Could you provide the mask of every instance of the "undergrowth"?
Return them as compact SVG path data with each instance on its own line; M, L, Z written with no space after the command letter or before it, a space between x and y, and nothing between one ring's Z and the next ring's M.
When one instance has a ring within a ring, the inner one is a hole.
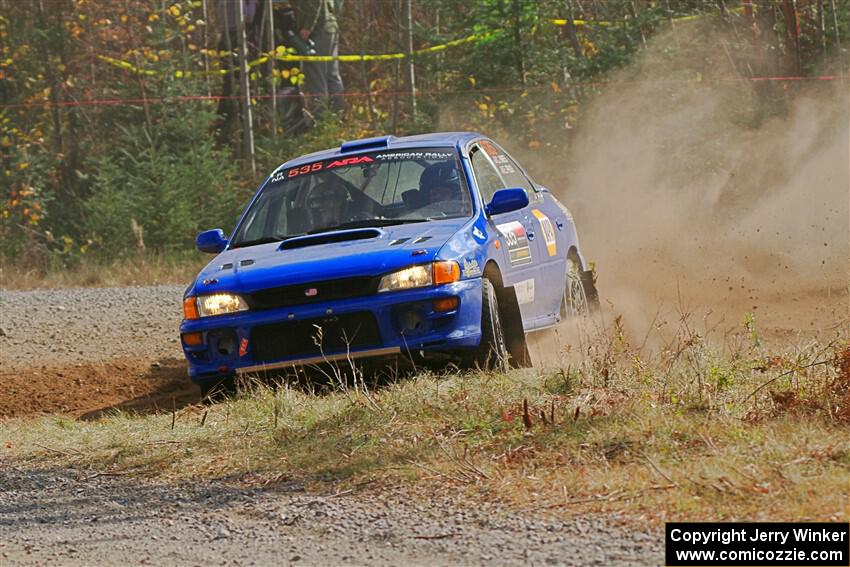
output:
M71 265L67 265L58 260L45 265L31 266L15 262L4 261L0 257L0 288L21 290L40 288L93 287L135 285L182 284L192 281L203 266L210 260L212 256L193 251L186 253L141 253L134 256L115 260L108 260L96 257L81 258Z

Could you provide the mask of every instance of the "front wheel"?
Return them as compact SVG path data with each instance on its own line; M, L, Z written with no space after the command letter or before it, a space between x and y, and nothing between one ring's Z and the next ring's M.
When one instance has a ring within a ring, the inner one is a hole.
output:
M500 369L505 369L508 358L508 354L500 315L498 299L494 285L488 278L483 277L482 285L481 342L472 355L471 365L483 370Z

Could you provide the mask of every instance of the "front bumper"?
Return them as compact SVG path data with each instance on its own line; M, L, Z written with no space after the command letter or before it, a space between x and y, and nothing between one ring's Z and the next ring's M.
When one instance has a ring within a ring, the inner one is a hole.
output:
M317 364L339 360L407 355L421 352L455 352L477 347L481 337L481 280L477 278L444 285L412 290L375 294L370 296L197 319L183 322L180 328L181 334L202 332L203 344L196 346L182 344L188 363L190 379L199 383L217 380L225 376ZM293 352L288 355L270 358L268 329L282 328L279 338L281 344L294 343L304 346L305 337L287 337L284 328L297 328L301 332L314 321L339 320L370 313L375 322L374 341L352 348L338 348L316 352ZM434 310L434 300L453 297L458 299L458 307L449 311ZM255 346L266 352L259 354Z

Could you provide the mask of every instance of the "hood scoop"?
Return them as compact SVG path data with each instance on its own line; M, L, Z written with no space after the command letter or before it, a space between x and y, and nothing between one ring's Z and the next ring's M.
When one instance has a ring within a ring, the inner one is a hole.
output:
M280 244L278 250L287 250L319 245L342 242L375 238L380 237L383 231L373 228L359 229L329 232L312 235L308 235L287 239Z

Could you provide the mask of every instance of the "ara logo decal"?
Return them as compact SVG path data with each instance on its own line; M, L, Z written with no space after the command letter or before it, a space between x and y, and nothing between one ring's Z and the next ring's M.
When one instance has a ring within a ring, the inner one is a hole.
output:
M486 235L484 233L479 227L475 226L474 226L472 230L473 237L478 241L483 243L486 239Z
M249 343L247 338L243 337L240 342L239 351L239 356L242 357L246 355L248 351L248 347Z
M516 221L497 225L497 228L504 237L509 251L510 263L515 266L529 263L533 261L528 239L525 229L520 222Z
M476 276L481 275L481 271L480 266L476 259L471 259L463 258L463 272L464 276L468 277L472 277Z
M334 161L328 164L325 169L329 169L351 165L355 165L363 163L370 163L374 162L374 159L368 156L363 156L359 157L352 157Z
M532 209L532 213L537 219L541 227L549 256L555 256L557 252L557 241L555 231L549 218L540 211L536 209Z

